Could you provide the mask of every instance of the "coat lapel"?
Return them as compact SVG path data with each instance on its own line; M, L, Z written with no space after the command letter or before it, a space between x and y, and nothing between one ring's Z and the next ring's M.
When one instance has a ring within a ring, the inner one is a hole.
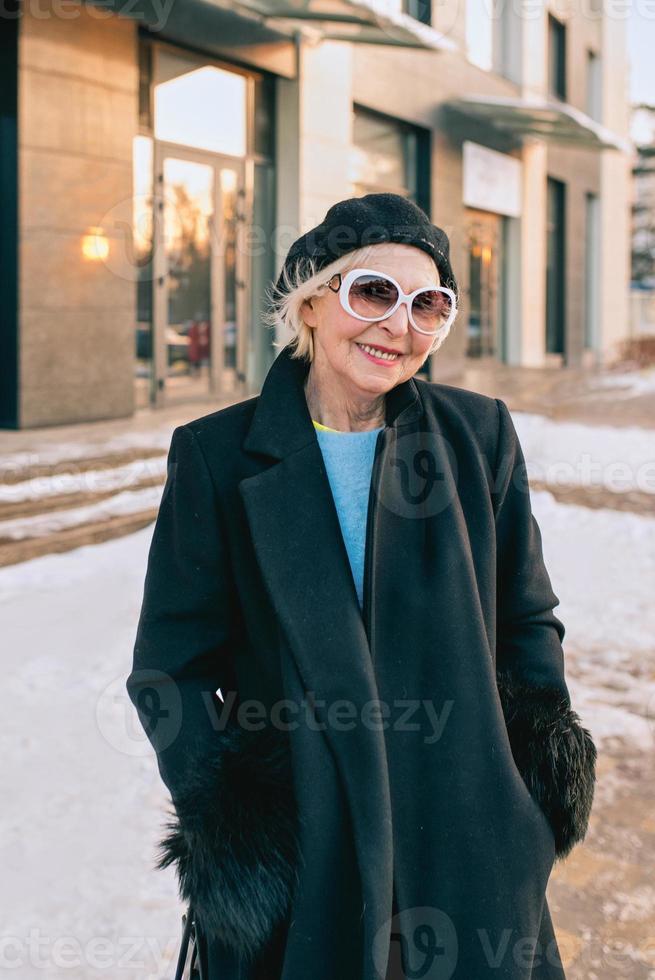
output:
M364 705L379 698L370 648L330 486L303 389L307 365L290 357L289 348L283 349L268 372L243 449L268 458L259 474L241 480L239 487L264 583L294 658L308 698L316 704L315 714L334 753L348 798L365 902L368 909L365 949L373 949L373 932L390 919L393 876L393 853L389 783L384 734L378 726L358 723L352 726L329 724L325 708L342 699L354 707L355 719L363 718ZM386 424L394 427L419 417L422 407L416 386L411 379L393 389L386 397ZM373 963L366 960L363 977L375 976Z

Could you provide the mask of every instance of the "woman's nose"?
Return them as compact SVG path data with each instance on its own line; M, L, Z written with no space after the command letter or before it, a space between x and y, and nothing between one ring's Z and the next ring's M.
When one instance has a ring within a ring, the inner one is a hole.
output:
M401 336L409 331L410 326L408 310L406 304L401 303L394 313L381 322L381 325L386 326L390 333L396 336Z

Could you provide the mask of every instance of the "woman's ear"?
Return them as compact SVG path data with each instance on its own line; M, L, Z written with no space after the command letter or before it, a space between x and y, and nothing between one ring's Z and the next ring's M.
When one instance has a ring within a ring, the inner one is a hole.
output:
M316 316L315 301L312 299L307 299L302 304L300 310L303 321L309 326L316 327Z

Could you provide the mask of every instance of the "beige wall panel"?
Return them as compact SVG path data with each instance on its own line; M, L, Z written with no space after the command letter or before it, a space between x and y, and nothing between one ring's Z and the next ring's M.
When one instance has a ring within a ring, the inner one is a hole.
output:
M113 219L131 217L132 175L132 140L137 131L137 59L136 24L128 19L97 17L97 12L82 6L73 9L75 17L37 16L27 6L21 27L19 84L20 194L20 366L21 424L26 427L129 415L133 410L133 360L136 289L130 270L124 270L130 231ZM107 261L85 259L81 243L91 227L102 224L110 249Z

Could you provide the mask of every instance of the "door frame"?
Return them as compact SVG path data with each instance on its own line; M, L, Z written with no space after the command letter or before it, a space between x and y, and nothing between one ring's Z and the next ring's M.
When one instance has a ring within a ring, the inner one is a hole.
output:
M249 204L251 200L246 183L249 169L244 158L211 152L184 145L153 139L154 198L153 203L153 286L152 405L157 408L167 405L166 383L168 368L168 352L166 338L168 311L166 278L167 268L164 240L164 159L173 158L211 166L214 173L210 265L210 361L209 388L204 397L218 397L227 393L238 397L246 391L245 367L247 350L247 311L249 307L249 280L244 236L250 223ZM237 198L235 271L236 287L236 377L230 386L224 365L225 279L222 261L224 253L224 238L222 194L220 172L224 167L237 171Z

